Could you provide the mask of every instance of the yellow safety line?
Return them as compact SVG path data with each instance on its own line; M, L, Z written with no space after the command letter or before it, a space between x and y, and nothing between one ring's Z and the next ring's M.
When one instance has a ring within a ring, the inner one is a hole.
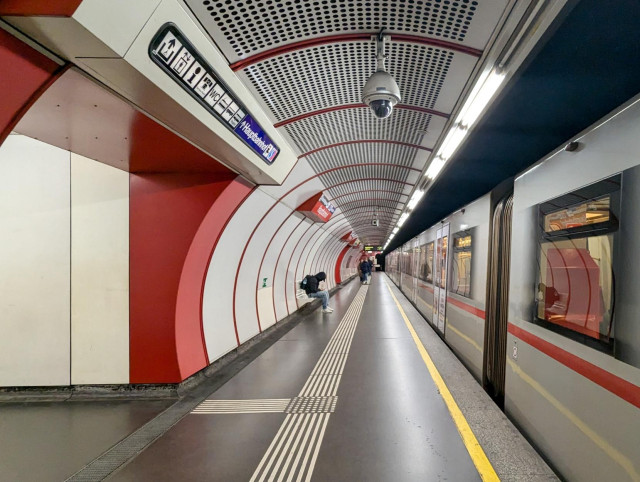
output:
M390 287L385 280L388 289L397 306L430 374L446 404L466 448L477 470L483 481L498 481L500 480L480 445L446 385L419 338L412 325Z

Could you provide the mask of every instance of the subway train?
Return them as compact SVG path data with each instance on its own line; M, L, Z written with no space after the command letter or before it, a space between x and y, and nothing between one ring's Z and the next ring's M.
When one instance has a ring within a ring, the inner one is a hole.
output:
M640 480L640 264L636 261L640 247L640 95L578 135L523 172L450 215L386 255L386 272L518 427L550 463L566 480Z

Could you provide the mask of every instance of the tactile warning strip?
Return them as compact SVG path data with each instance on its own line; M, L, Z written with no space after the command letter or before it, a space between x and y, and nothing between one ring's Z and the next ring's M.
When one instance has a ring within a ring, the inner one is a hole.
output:
M336 394L366 296L368 286L362 286L341 321L297 398L292 399L291 409L295 406L293 401L300 400L298 409L289 412L250 480L251 482L274 481L310 480L312 475L330 415L335 410ZM329 404L329 410L321 411L322 404Z
M336 396L330 396L328 397L296 397L292 399L285 411L290 414L297 413L334 413L338 397Z
M194 414L227 414L250 413L281 413L285 411L290 404L291 399L265 399L243 400L206 400L196 407L191 413Z

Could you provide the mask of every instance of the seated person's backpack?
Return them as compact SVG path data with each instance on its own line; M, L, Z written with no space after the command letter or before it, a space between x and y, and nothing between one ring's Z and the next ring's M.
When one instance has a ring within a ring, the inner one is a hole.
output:
M310 275L306 275L300 282L300 289L302 289L308 294L317 292L318 282L315 276Z

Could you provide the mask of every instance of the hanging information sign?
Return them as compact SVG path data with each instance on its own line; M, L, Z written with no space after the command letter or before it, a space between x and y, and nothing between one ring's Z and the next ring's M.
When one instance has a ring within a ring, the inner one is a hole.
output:
M164 24L154 37L149 47L149 57L175 81L202 105L206 110L222 123L255 152L269 165L274 162L280 151L277 145L273 142L247 110L193 46L188 41L173 23Z

